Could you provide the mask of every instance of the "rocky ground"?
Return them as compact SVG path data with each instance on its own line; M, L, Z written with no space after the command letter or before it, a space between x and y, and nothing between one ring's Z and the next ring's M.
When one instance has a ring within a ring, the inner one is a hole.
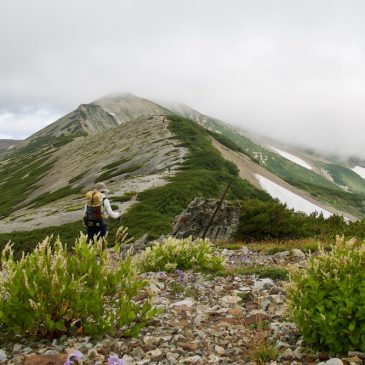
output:
M33 342L23 338L15 338L5 345L0 345L0 363L10 365L22 364L29 365L64 365L70 353L83 354L79 364L141 365L226 364L289 364L294 365L319 363L333 365L365 363L365 353L350 353L343 359L331 358L325 353L319 353L305 346L294 324L288 321L285 303L285 281L251 275L236 275L220 276L178 271L172 274L160 273L152 273L144 274L150 283L148 290L153 293L155 303L163 312L142 330L139 337L130 339L105 337L96 341L86 337L71 338L63 337L57 340ZM289 264L304 266L306 262L306 256L301 250L293 250L272 255L265 255L251 251L245 247L237 250L222 250L223 254L227 257L227 265L232 268L250 266L265 265L269 267L285 267Z

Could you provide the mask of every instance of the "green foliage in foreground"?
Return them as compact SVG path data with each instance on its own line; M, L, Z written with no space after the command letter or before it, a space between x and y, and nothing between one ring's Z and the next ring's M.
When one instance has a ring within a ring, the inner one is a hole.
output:
M117 266L112 265L106 250L102 246L101 241L96 244L87 244L85 235L76 241L72 252L58 240L51 246L51 239L47 238L29 255L18 261L14 260L12 249L8 244L2 254L2 268L5 275L0 276L0 332L7 334L34 335L40 337L55 338L64 334L69 335L82 334L89 335L112 334L118 331L125 335L137 335L139 330L157 313L148 300L140 302L136 299L147 283L136 277L138 276L129 256Z
M183 270L190 269L213 272L223 270L224 258L219 255L217 249L211 244L209 240L198 239L194 241L190 238L181 240L179 239L169 237L160 243L148 248L135 257L135 262L136 264L142 272L159 271L173 272L177 269Z
M346 353L350 350L356 350L365 351L365 275L364 267L365 257L365 243L353 239L346 242L343 238L338 240L330 252L320 251L319 256L312 256L306 269L296 270L291 273L291 284L288 289L287 298L292 317L303 335L306 342L320 349L329 350L335 353Z

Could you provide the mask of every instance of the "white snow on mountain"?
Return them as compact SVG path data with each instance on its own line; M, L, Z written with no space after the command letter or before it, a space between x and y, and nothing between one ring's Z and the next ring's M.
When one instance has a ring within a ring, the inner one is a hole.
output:
M310 170L312 170L312 167L306 162L300 158L287 152L281 150L271 146L269 146L270 148L279 154L283 157L301 166Z
M363 178L365 179L365 168L358 166L354 166L356 167L352 168L352 172L353 171Z
M294 193L277 184L266 178L260 175L255 174L256 179L258 180L262 188L274 198L277 198L281 203L285 203L289 208L309 214L316 211L323 214L324 217L327 218L333 214L324 209L314 204Z

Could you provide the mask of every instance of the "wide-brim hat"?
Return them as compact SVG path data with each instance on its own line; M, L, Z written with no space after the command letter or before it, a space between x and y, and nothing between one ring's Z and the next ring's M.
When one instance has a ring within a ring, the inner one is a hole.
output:
M106 186L105 183L99 182L101 183L97 183L96 186L96 190L101 192L104 193L108 193L109 191Z

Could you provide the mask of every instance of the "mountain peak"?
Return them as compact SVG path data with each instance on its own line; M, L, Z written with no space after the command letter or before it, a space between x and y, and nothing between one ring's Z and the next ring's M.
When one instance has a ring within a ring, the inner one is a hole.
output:
M96 103L107 100L111 100L130 99L141 99L141 98L129 92L114 92L103 96L93 101L93 103Z

